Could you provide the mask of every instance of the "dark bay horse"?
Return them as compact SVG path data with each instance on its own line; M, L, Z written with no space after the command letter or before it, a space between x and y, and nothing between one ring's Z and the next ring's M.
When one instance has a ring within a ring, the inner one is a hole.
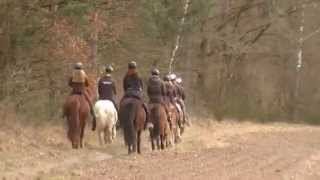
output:
M146 113L143 107L143 102L140 100L136 98L132 97L126 97L121 101L119 113L120 126L123 128L124 136L124 140L126 144L128 147L128 154L130 154L137 151L140 155L141 151L141 134L144 129L144 125L146 120Z
M157 144L157 149L164 149L166 144L167 147L168 145L167 137L168 138L170 131L169 123L167 119L167 116L164 105L159 103L152 103L154 104L149 104L150 114L150 120L154 127L149 129L150 133L151 142L152 150L156 149L155 148L155 141Z
M67 126L68 128L67 133L68 137L71 142L72 146L72 148L76 149L80 146L81 149L83 146L83 140L86 123L87 120L90 112L90 107L88 103L83 94L72 94L66 98L63 108L63 117L66 117L67 121ZM94 84L93 81L89 81L89 86L86 88L84 93L86 93L92 103L95 101L96 97L95 89L96 89Z

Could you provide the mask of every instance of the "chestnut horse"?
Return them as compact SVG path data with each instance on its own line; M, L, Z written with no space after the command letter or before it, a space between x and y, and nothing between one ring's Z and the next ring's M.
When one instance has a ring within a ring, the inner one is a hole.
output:
M150 120L154 127L149 129L150 133L151 142L152 150L156 149L155 148L155 141L157 144L157 148L160 149L160 148L163 149L165 148L165 143L167 147L168 145L168 143L167 139L170 133L170 129L168 119L167 121L167 116L164 105L159 103L152 103L154 104L149 104L150 114Z
M179 113L177 109L171 102L167 102L166 104L169 111L170 127L171 132L170 143L172 144L177 143L181 141L181 134L179 124Z
M125 143L128 147L128 154L130 154L137 151L140 155L141 151L141 134L144 129L144 125L146 120L146 113L143 107L143 102L140 100L136 98L132 97L125 97L121 102L119 111L119 115L120 125L123 129L124 135L124 139Z
M84 96L85 95L79 94L72 94L66 98L63 108L63 117L66 117L67 121L67 126L68 128L67 133L68 137L71 142L72 146L72 148L76 149L80 146L81 149L83 146L83 142L84 132L86 124L86 122L89 116L90 111L90 107L87 101ZM89 86L85 88L85 92L88 96L92 104L95 101L96 97L96 89L93 82L89 80ZM93 127L94 125L95 127L95 121L94 123Z

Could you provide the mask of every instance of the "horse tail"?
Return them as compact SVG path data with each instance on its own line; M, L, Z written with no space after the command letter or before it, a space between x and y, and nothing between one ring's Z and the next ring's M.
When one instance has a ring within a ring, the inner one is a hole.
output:
M126 144L129 145L133 145L136 141L135 123L137 106L136 105L134 102L127 102L129 103L125 104L120 113L120 123L123 128L124 134L124 139Z
M160 117L161 119L160 114L160 107L157 105L155 105L151 108L150 113L150 118L154 126L153 130L153 134L155 137L160 136Z
M118 113L116 109L116 107L114 107L114 125L118 124L117 123L117 121L119 121Z
M67 118L68 130L68 138L73 142L80 140L80 102L76 99L71 99L71 100L67 106L64 114Z

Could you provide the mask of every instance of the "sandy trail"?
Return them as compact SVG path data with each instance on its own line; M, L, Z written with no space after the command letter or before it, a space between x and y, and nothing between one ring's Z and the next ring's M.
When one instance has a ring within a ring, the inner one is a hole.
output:
M214 122L209 125L195 125L187 129L181 144L161 152L151 152L146 131L144 135L143 148L143 155L128 156L120 135L114 144L99 147L96 134L86 130L86 148L77 151L70 149L69 143L66 139L63 127L56 126L26 127L16 125L12 127L7 125L0 129L0 178L11 179L140 179L309 179L320 179L320 128L311 126L279 123L265 124L226 122L219 123Z

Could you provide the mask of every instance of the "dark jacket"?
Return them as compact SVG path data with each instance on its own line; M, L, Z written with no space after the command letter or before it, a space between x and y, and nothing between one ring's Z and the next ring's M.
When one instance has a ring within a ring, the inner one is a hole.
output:
M164 95L165 95L165 88L164 84L160 78L159 76L153 76L149 78L148 84L147 93L149 97L150 103L161 103Z
M140 98L141 98L141 93L143 89L143 83L141 79L136 72L128 72L124 78L123 83L123 87L125 94L125 96L134 96Z
M106 75L99 80L98 85L98 89L99 99L104 100L114 100L116 93L117 93L116 90L115 84L110 75Z

